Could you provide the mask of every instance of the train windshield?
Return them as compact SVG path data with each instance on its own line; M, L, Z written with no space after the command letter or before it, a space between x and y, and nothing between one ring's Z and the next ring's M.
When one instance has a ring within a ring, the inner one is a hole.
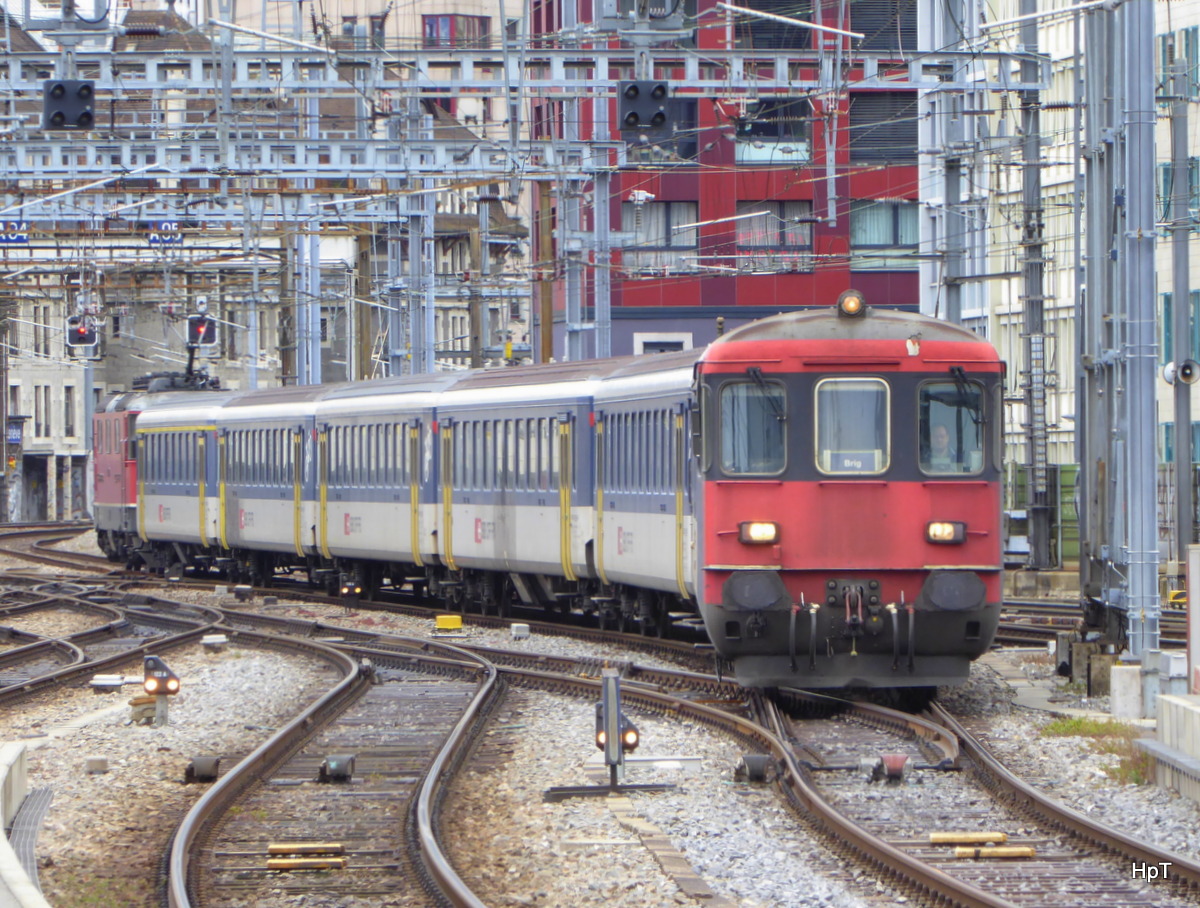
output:
M825 474L877 474L886 471L890 462L889 389L885 381L869 378L833 378L820 381L816 387L816 407L817 467Z
M726 474L774 474L783 471L786 462L785 427L786 399L784 389L775 383L763 381L754 383L746 382L725 383L720 392L721 467Z
M921 467L924 472L933 474L950 473L978 473L983 469L984 420L984 387L975 381L929 381L921 385L919 393L919 432Z

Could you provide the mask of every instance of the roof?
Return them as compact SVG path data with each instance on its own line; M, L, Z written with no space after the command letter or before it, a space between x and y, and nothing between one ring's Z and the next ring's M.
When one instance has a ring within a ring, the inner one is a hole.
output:
M39 52L45 50L32 36L21 27L16 19L5 12L0 12L0 50L16 53L29 52Z
M122 23L126 29L159 27L167 33L162 35L140 36L119 36L113 39L113 53L129 52L150 53L161 53L175 51L206 51L211 49L211 41L192 24L176 13L172 7L166 10L131 9L126 14Z

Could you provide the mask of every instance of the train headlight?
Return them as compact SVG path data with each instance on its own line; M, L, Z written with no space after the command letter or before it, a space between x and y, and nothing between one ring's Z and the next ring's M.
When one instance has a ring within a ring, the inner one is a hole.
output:
M952 521L932 521L927 526L927 538L930 543L948 544L961 543L965 541L966 530L965 523Z
M862 295L856 291L852 290L847 290L840 295L838 301L838 314L847 317L858 317L864 314L865 310L865 303Z
M742 543L753 544L769 544L779 542L779 525L773 522L759 521L746 521L739 523L739 539Z

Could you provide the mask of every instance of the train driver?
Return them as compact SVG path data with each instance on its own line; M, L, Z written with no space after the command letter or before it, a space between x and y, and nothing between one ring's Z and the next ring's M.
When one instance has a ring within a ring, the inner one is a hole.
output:
M938 423L933 425L930 431L930 441L925 468L932 472L960 472L962 467L950 442L950 434L946 424Z

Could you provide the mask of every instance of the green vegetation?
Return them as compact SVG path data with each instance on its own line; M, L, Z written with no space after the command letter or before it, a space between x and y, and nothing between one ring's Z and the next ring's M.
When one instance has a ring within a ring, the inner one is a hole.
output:
M1154 761L1150 755L1136 746L1135 741L1142 736L1142 730L1138 727L1115 721L1084 717L1068 718L1056 718L1042 728L1041 733L1044 737L1080 737L1093 739L1091 745L1094 752L1118 756L1118 764L1105 769L1106 774L1118 783L1143 785L1154 783Z
M55 875L54 891L46 893L48 899L58 908L130 908L134 906L152 904L153 895L149 881L127 878L98 878L89 873L85 876L67 872Z

